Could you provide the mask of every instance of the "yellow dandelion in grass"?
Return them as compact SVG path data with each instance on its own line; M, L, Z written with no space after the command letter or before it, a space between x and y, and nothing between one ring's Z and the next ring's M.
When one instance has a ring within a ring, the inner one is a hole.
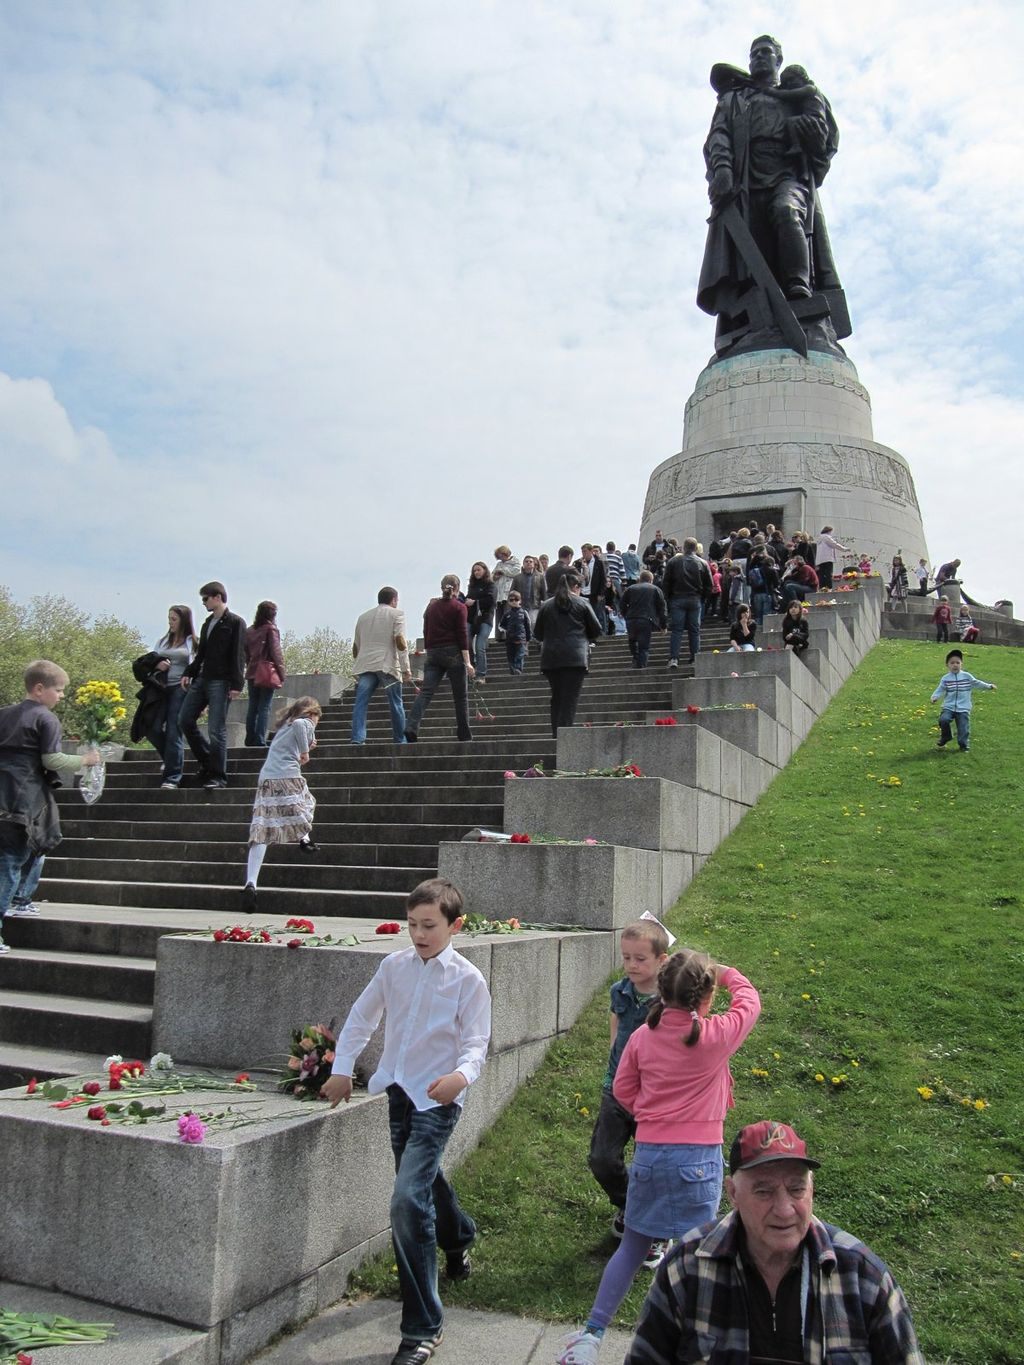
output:
M775 1060L781 1060L781 1053L777 1051L773 1051L772 1055Z
M989 1107L989 1103L982 1098L978 1098L973 1101L973 1107L976 1111L981 1112Z
M765 864L759 861L756 865L756 869L761 871L765 870Z
M1010 1253L1010 1258L1016 1260L1021 1260L1021 1253L1016 1251L1015 1251Z
M800 996L802 1000L808 1001L812 998L809 993L804 993Z
M1015 1183L1013 1177L1006 1173L1003 1173L1001 1177L1002 1182L1005 1186L1012 1187Z
M590 1116L590 1109L586 1106L581 1106L578 1112L584 1117L587 1118Z
M769 1077L769 1071L765 1069L756 1067L752 1067L750 1070L752 1075L757 1078L766 1079Z
M841 1088L846 1085L848 1078L845 1073L843 1073L831 1077L831 1083L834 1088Z
M815 1074L814 1079L818 1084L823 1084L825 1080L823 1073L819 1072Z
M923 1100L928 1101L932 1099L935 1093L933 1089L926 1085L917 1087L917 1092Z

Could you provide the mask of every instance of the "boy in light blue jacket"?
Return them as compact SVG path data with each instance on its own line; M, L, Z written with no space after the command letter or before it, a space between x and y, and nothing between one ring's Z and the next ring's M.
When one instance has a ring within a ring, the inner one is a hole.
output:
M971 713L973 708L972 697L973 690L997 690L995 685L978 679L963 669L963 654L959 649L953 649L946 656L947 673L943 676L931 698L932 702L941 701L943 706L939 716L940 736L937 748L942 748L952 739L951 722L955 720L959 750L965 751L969 750Z

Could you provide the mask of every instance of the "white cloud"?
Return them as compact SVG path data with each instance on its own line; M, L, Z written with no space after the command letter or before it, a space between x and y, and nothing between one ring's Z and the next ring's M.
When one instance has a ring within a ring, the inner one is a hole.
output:
M0 242L0 352L13 379L0 380L0 452L21 473L24 516L61 529L43 572L7 546L0 575L19 591L63 591L94 611L116 608L146 631L208 576L224 577L240 610L273 595L286 626L349 625L385 579L397 582L412 613L447 569L462 571L500 542L552 552L563 539L635 537L650 470L679 446L684 402L712 348L713 324L692 303L707 215L701 149L713 102L706 73L714 60L741 61L753 32L748 4L601 0L498 6L459 0L277 6L265 0L184 1L157 11L65 4L0 10L0 34L12 59L0 97L5 159L5 230ZM843 136L824 202L856 329L847 349L873 394L876 438L910 459L935 555L962 554L972 586L990 599L1006 592L985 500L993 488L1011 525L1024 509L1014 463L1024 397L1019 376L1022 189L1006 169L1023 164L1021 124L1007 115L1022 12L1000 4L823 6L805 1L763 6L756 25L776 32L831 96ZM75 534L85 508L97 531L90 541Z

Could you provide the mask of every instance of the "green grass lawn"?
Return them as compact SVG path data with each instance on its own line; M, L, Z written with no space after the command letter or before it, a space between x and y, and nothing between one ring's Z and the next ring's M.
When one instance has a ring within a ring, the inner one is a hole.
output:
M1021 851L1024 653L999 647L969 649L968 668L1000 688L975 695L972 750L935 750L937 708L927 700L943 672L944 647L883 640L854 675L773 786L713 857L667 918L679 939L740 968L761 990L764 1014L733 1062L737 1104L726 1120L726 1143L743 1123L770 1116L792 1122L824 1164L817 1178L816 1212L861 1237L888 1262L908 1295L927 1359L952 1365L1019 1365L1024 1358L1024 949ZM445 1291L450 1302L566 1321L583 1319L610 1251L609 1207L586 1167L588 1144L607 1054L607 995L602 993L560 1042L458 1173L460 1195L481 1226L471 1281ZM364 1269L359 1283L370 1292L395 1293L390 1256ZM643 1271L619 1316L620 1325L633 1325L648 1281Z

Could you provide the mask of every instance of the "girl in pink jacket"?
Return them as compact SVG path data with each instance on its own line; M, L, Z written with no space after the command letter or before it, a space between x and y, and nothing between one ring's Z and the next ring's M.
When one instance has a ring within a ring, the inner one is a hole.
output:
M628 1040L612 1084L615 1098L637 1122L634 1158L630 1171L622 1241L606 1267L593 1308L584 1327L566 1339L557 1365L595 1365L604 1333L655 1241L677 1238L716 1216L722 1192L724 1116L733 1103L729 1061L755 1025L761 1009L758 991L737 969L713 963L705 954L683 949L668 958L658 976L659 995L645 1023ZM727 1013L708 1016L717 986L727 988L732 999Z

